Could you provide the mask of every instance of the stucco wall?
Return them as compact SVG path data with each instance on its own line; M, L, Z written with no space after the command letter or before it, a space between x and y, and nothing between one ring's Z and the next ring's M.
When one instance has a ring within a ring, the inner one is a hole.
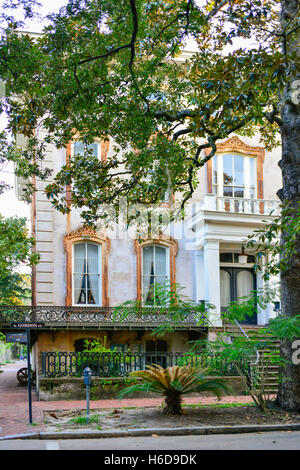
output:
M37 273L36 296L38 305L65 305L66 287L66 256L63 244L63 238L67 233L68 229L76 231L82 224L79 211L73 209L70 218L53 209L43 192L46 183L37 180L37 212L36 216L37 246L41 259L37 267ZM132 238L116 239L110 236L110 232L106 230L106 235L111 239L110 252L108 258L108 288L109 306L115 306L125 301L135 299L137 294L136 269L136 257ZM195 300L203 297L204 293L198 279L195 285L195 281L197 274L202 276L207 274L203 271L203 265L199 258L197 264L192 238L193 234L187 233L177 224L174 235L178 240L178 252L176 258L176 282L185 287L183 294ZM280 147L272 152L266 152L264 167L264 198L269 199L275 199L277 190L281 187L281 173L277 163L280 158ZM55 174L65 162L65 149L56 149L52 146L48 146L46 155L45 166L52 167ZM198 173L200 183L195 195L195 201L200 201L206 191L206 168L202 168ZM232 225L225 228L230 232L231 239L234 233L237 243L241 241L240 227ZM241 139L247 144L261 146L257 138L246 138ZM214 226L215 233L219 235L221 240L225 240L222 226ZM112 154L112 144L108 152ZM40 133L40 139L44 135Z

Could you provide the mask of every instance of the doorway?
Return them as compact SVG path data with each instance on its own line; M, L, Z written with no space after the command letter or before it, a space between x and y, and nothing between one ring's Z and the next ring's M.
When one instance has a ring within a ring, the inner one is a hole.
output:
M256 277L253 269L249 268L225 267L220 268L220 290L221 310L225 309L233 301L238 301L242 297L247 297L250 293L256 289ZM257 324L257 314L255 310L252 316L246 316L244 320L240 323L249 324Z

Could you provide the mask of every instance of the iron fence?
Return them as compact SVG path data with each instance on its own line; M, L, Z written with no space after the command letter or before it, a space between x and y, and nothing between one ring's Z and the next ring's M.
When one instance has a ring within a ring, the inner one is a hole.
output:
M181 352L129 352L107 352L103 353L91 352L41 352L42 366L42 376L50 378L63 377L82 377L85 367L89 367L92 371L93 376L104 377L123 377L134 371L144 370L147 365L158 364L165 368L171 366L192 364L207 368L210 375L218 375L227 376L238 375L233 363L218 355L206 354L192 354Z

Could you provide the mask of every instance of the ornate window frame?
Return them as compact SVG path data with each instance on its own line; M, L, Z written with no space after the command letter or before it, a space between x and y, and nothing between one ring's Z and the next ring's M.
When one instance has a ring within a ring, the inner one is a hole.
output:
M102 280L102 307L109 307L108 286L108 255L110 251L110 239L102 234L100 234L88 227L83 226L78 229L68 233L64 238L64 246L66 254L66 289L65 306L72 306L73 304L72 288L73 282L73 247L74 243L83 242L91 242L102 246L102 270L101 274Z
M158 238L152 238L144 241L134 240L134 250L136 254L136 279L137 293L136 300L142 302L142 251L144 247L149 246L155 245L164 247L169 249L169 266L170 284L173 285L176 283L176 257L178 250L178 242L171 237L166 237L162 236Z
M257 162L257 199L263 199L264 195L263 180L263 166L265 155L265 148L258 146L253 146L246 144L237 136L233 136L224 142L217 144L217 149L216 154L220 154L228 152L235 152L245 156L249 155L255 157ZM212 186L212 158L207 163L207 193L212 194L213 191ZM207 157L212 150L209 148L204 150Z

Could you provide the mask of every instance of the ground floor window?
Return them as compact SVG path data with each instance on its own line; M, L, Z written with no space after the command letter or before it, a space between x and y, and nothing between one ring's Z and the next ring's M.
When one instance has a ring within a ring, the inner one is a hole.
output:
M146 364L158 364L165 368L167 367L167 358L165 354L163 354L167 352L167 342L163 340L148 340L150 341L146 341Z

